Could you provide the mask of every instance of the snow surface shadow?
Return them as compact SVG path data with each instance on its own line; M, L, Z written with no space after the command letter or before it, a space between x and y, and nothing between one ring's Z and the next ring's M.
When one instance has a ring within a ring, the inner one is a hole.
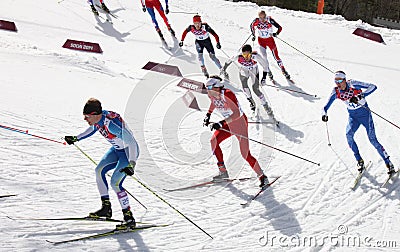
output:
M292 128L288 125L281 121L279 123L279 128L277 127L275 132L279 133L286 137L286 139L287 139L295 143L302 143L301 138L304 138L304 134L302 131L296 130Z
M97 16L95 16L96 19L98 24L101 28L100 30L100 28L96 26L95 28L99 31L106 35L111 37L115 37L119 42L125 42L124 38L130 35L130 32L128 32L122 33L115 29L112 23L106 21L102 22L102 20Z
M257 201L264 205L266 210L265 213L259 216L263 218L273 226L273 230L280 231L283 235L290 236L298 234L302 232L301 227L295 215L293 210L284 203L278 202L274 197L273 191L273 187L271 187L262 193L255 201ZM232 193L238 197L246 201L253 196L246 193L238 189L234 185L230 184L225 188L228 188ZM285 228L281 228L289 226L291 227Z
M266 210L265 214L260 216L272 224L274 230L278 231L282 234L287 236L291 236L302 233L302 230L300 224L297 219L293 210L284 203L278 202L274 197L273 190L273 186L263 193L262 197L255 199L266 206Z

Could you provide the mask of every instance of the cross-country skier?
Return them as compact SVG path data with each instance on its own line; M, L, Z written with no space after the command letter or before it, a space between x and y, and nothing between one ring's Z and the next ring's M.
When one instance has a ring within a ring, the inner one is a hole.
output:
M214 48L211 41L209 34L211 33L214 37L217 43L216 44L217 49L221 49L221 45L219 39L219 37L215 31L206 23L202 22L201 18L198 14L193 17L193 24L188 26L183 33L180 41L179 46L182 47L185 38L188 32L192 32L195 36L196 40L195 41L196 48L198 55L198 59L200 63L203 74L208 78L209 74L205 65L204 60L203 53L204 47L208 52L210 57L214 62L218 68L221 72L220 73L225 75L225 77L227 76L225 72L222 72L223 70L220 62L218 58L216 57Z
M323 109L322 121L327 122L328 120L327 111L335 99L340 99L346 104L349 115L348 124L346 130L346 135L347 141L358 163L358 169L360 173L365 169L364 162L361 156L357 145L353 138L360 125L365 126L370 143L375 147L387 166L389 175L393 175L395 172L394 167L389 158L389 156L382 145L378 141L375 132L375 128L370 110L369 109L365 97L369 95L375 91L377 87L373 84L363 82L355 80L346 80L346 74L342 71L337 71L335 74L335 82L337 86L334 88L327 103ZM366 89L364 92L360 89Z
M248 121L246 116L242 111L239 103L234 93L231 90L224 88L221 77L214 75L207 80L206 84L208 95L211 101L208 112L204 120L204 125L206 126L210 125L210 119L211 115L215 109L219 111L224 118L224 120L212 124L211 129L215 131L210 141L213 152L217 159L217 163L219 171L219 175L213 177L213 180L220 181L229 177L227 170L224 164L223 154L220 147L220 143L231 136L235 134L239 142L242 157L245 159L256 173L260 181L260 188L268 184L268 178L263 172L257 160L250 154L248 135Z
M290 76L286 70L278 54L278 50L273 37L275 37L282 31L282 27L271 17L266 15L265 11L261 10L258 14L258 18L255 18L252 22L250 26L251 31L252 35L252 40L255 41L255 32L257 28L258 40L260 51L264 58L267 59L267 55L266 48L269 47L271 51L274 58L281 69L284 76L289 80ZM264 69L263 75L261 81L262 84L264 84L267 74L270 75L271 80L272 73L269 73ZM277 30L275 33L273 26L277 28Z
M268 60L267 61L255 51L253 51L251 45L247 44L242 47L242 54L236 56L232 59L228 60L224 65L223 70L226 71L226 69L233 61L237 61L240 67L239 72L239 77L245 94L250 104L250 109L254 112L256 108L255 103L252 97L250 89L248 85L248 81L250 78L252 85L253 91L259 98L264 108L269 116L273 117L273 112L271 108L268 104L264 95L260 89L259 76L258 63L260 63L265 70L269 72Z
M135 220L130 209L129 199L127 193L122 186L122 184L127 175L133 175L136 163L139 153L139 147L132 133L120 115L111 111L103 110L100 101L94 98L90 98L86 103L83 110L84 119L90 126L86 131L76 136L65 136L65 140L69 145L91 136L97 131L102 135L110 142L112 146L103 157L95 169L97 185L101 197L102 207L98 211L89 214L89 217L101 217L112 218L112 210L108 190L108 184L106 178L106 173L114 168L111 178L111 186L116 193L118 197L122 210L126 227L135 227Z
M90 3L92 12L97 15L99 15L98 11L97 10L94 5L93 0L89 0L88 2ZM105 6L104 0L99 0L101 5L101 7L104 11L108 13L110 12L106 5Z
M159 0L141 0L142 8L143 12L148 12L151 17L153 23L155 28L161 39L164 39L163 35L156 19L155 14L155 10L153 9L156 9L164 21L165 24L172 35L175 36L175 31L172 29L167 17L166 16L169 12L168 0L165 0L165 12Z

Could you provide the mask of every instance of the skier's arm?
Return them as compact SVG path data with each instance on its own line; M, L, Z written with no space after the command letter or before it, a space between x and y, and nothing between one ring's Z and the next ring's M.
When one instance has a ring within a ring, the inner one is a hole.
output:
M278 29L276 33L277 34L279 34L282 30L282 28L274 19L270 18L270 23Z
M189 27L185 29L182 35L181 40L183 42L187 34L191 29L191 25L189 25Z
M254 19L250 25L250 29L253 37L255 36L255 28L254 27L256 26L255 23L257 19Z
M218 44L219 42L219 37L215 31L207 24L205 24L205 30L214 36L215 39Z
M327 115L327 112L330 107L336 98L336 93L335 89L333 89L328 101L327 102L325 106L323 108L322 115Z
M365 97L369 95L374 92L377 88L377 86L373 84L354 80L350 80L351 85L355 88L360 89L366 89L366 90L362 92L363 96Z
M93 135L97 130L94 126L90 126L90 127L86 129L87 130L82 133L78 135L77 136L77 140L79 141L83 139L87 138Z
M212 114L215 108L215 106L213 102L211 102L209 107L208 112L210 114ZM211 101L211 98L210 99Z
M227 63L226 61L223 67L223 70L226 71L226 70L230 65L233 61L237 61L239 56L237 56L239 55L235 56L232 58L228 59Z

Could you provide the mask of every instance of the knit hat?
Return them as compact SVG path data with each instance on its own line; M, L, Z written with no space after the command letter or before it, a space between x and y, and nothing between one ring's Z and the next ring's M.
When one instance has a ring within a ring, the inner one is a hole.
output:
M245 44L242 48L242 52L252 52L252 48L251 45L247 44Z
M86 115L90 115L88 114L94 115L98 115L102 113L102 109L101 102L98 100L94 98L90 98L86 103L83 110L83 114Z
M196 14L193 18L193 23L197 22L201 22L201 16L197 15Z
M346 79L346 74L342 71L339 71L335 72L335 79L338 78L342 79Z
M221 83L222 79L218 76L214 75L212 76L208 79L207 80L205 84L206 88L208 86L219 87L223 87L224 85L225 84Z

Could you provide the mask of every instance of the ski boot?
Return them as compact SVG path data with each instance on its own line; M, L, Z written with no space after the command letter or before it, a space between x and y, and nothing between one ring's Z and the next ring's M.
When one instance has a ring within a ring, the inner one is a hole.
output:
M91 5L91 9L94 14L98 16L99 14L97 10L94 6L95 5Z
M389 164L388 162L386 165L388 169L388 174L390 177L394 175L396 173L393 165L389 160Z
M101 3L101 7L106 13L110 13L110 11L104 3L105 2Z
M109 200L110 199L102 199L102 205L101 209L100 209L93 213L89 213L89 217L92 218L98 218L102 217L111 218L112 216L112 211L111 204Z
M205 66L203 64L201 67L203 73L206 78L209 78L209 74Z
M265 110L266 111L268 116L273 117L274 117L273 114L273 112L270 106L268 106L268 103L265 103L263 106Z
M287 80L290 80L290 76L287 71L286 71L284 67L282 67L281 70L282 70L282 74L284 75Z
M229 178L229 176L225 166L222 162L221 164L218 164L219 174L213 177L213 181L215 182L224 181L224 180Z
M175 37L175 31L170 27L172 26L168 25L168 29L171 34L171 35Z
M259 187L262 188L268 185L269 183L268 177L267 176L263 174L263 176L262 174L259 178L260 183Z
M365 167L364 161L365 160L362 159L358 160L358 164L357 165L359 173L362 173L364 171Z
M119 230L125 230L134 229L136 226L136 222L133 216L131 210L130 212L130 208L127 208L122 210L124 218L124 223L121 224L116 226L116 229Z
M229 79L229 75L228 74L224 69L223 66L220 70L220 76L224 76L225 79Z
M250 104L250 108L254 113L255 111L256 107L253 99L251 98L247 98Z

